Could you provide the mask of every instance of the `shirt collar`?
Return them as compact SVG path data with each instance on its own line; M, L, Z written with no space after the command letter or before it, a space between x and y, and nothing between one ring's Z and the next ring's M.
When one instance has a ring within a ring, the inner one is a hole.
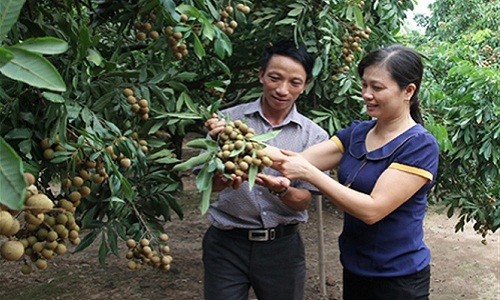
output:
M255 101L251 102L250 102L244 114L246 116L251 115L257 113L265 120L267 119L263 115L261 103L262 99L263 98L260 98ZM286 125L291 122L295 123L301 126L300 117L300 115L296 107L296 104L294 103L291 110L285 118L282 124L276 127L280 127Z
M353 130L351 134L351 141L349 151L353 157L360 159L364 156L370 160L377 160L384 159L390 156L401 146L407 141L414 137L418 133L422 131L422 127L418 124L410 128L383 146L370 152L366 150L365 142L367 134L372 127L376 124L376 120L373 120L359 123Z

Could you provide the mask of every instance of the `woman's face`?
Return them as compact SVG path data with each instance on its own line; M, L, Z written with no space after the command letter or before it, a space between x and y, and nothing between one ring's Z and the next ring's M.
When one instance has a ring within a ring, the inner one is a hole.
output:
M269 61L266 70L260 70L259 75L259 79L263 86L263 98L264 104L274 110L289 110L306 87L307 74L302 64L291 58L279 55L273 55Z
M409 114L409 101L414 91L414 85L410 84L407 88L401 89L395 80L391 76L388 70L384 67L374 65L366 68L362 78L362 97L365 103L367 112L369 116L379 119L392 119L400 117L405 114Z

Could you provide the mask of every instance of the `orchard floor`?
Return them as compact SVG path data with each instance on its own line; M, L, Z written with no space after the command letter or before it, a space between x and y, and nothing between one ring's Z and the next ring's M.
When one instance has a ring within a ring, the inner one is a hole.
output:
M98 245L93 245L82 252L72 255L68 254L52 259L47 270L34 272L28 276L20 275L20 263L2 262L0 273L0 300L38 299L63 299L67 300L106 299L168 299L177 300L202 299L202 288L203 268L201 260L201 241L208 224L205 216L201 215L195 208L200 195L195 190L191 189L185 191L179 201L184 206L185 216L183 220L176 218L166 227L170 237L169 243L174 260L170 272L162 272L146 267L136 271L131 271L126 268L126 261L123 257L125 250L122 245L120 259L112 254L107 258L105 267L98 264ZM498 232L487 237L488 245L482 245L480 237L468 226L464 232L454 233L455 219L449 219L444 215L436 213L434 209L428 215L425 223L426 233L426 240L433 253L431 287L431 299L439 300L458 299L475 299L496 300L500 299L500 236ZM341 213L327 201L322 200L322 213L324 233L324 257L326 280L326 295L322 293L318 268L318 207L314 202L310 209L310 221L300 228L306 246L307 256L307 268L306 299L311 300L341 299L341 268L338 261L337 239L341 229L342 219Z

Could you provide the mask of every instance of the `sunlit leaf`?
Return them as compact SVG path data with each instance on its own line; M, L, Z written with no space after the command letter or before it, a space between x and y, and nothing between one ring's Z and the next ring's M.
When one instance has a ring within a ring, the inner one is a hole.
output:
M10 145L0 136L0 203L5 205L10 208L16 210L23 206L26 189L26 183L23 176L23 167L21 159Z
M66 90L66 86L61 76L50 62L40 55L20 48L10 47L9 50L14 54L14 58L0 68L0 72L4 75L12 79L26 83L35 87L47 89L60 92L64 92Z

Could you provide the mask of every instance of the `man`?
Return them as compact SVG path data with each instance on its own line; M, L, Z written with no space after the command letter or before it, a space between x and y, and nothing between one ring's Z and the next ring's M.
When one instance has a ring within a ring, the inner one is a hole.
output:
M286 190L271 176L261 182L250 190L247 182L242 182L240 177L230 181L217 175L214 179L213 191L220 192L217 200L209 207L208 216L212 225L206 232L203 242L203 259L205 271L204 292L205 300L215 300L248 299L250 286L259 300L302 300L304 296L305 274L305 251L298 228L299 224L308 221L307 209L312 198L311 190L316 189L303 181L295 182ZM281 41L265 48L260 62L259 79L263 87L262 97L253 102L240 105L221 111L233 120L242 120L258 134L280 129L278 136L265 142L276 147L299 152L328 138L326 131L297 111L295 102L305 89L312 77L313 58L308 54L303 45L298 46L292 41ZM205 124L214 138L224 127L224 121L213 117ZM271 175L277 175L275 170L266 168L265 172Z

